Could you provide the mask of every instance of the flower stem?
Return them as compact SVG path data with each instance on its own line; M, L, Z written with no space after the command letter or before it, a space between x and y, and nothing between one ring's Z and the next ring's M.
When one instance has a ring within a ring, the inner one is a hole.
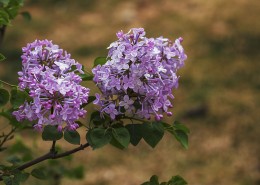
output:
M13 85L9 83L2 80L0 80L0 82L11 87L17 87L17 85Z
M146 121L138 118L123 116L125 117L120 118L123 119L125 119L136 120L144 123L148 121Z

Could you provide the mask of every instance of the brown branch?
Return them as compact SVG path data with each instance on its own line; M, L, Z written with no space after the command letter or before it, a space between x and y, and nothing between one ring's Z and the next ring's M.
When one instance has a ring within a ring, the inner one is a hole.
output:
M68 151L58 154L56 150L55 149L55 142L57 141L53 141L52 146L49 152L45 154L44 155L37 158L22 165L16 168L15 170L20 170L20 171L30 167L43 161L50 159L56 159L64 157L70 155L86 148L90 146L89 143L81 144L80 146Z
M53 141L52 146L49 152L37 158L22 165L18 167L11 171L13 171L17 170L21 171L32 166L49 159L56 159L68 156L81 150L83 150L88 147L90 146L89 143L82 144L79 146L71 150L58 154L58 153L55 149L55 147L56 141ZM2 173L0 176L0 181L2 181L3 180L1 175L3 175Z
M4 133L2 137L4 138L2 139L4 140L0 141L0 148L2 148L3 144L7 141L11 139L12 139L12 135L16 129L17 128L13 127L12 128L9 133L5 135Z

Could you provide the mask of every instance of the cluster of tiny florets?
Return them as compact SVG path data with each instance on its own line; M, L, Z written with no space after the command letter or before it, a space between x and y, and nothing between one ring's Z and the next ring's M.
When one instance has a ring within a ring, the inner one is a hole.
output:
M19 122L20 121L26 119L33 121L37 121L34 127L38 130L42 130L44 125L57 125L59 130L65 129L72 130L78 129L78 124L74 122L85 115L86 111L80 107L82 104L87 103L89 91L89 89L80 85L81 79L78 73L83 73L81 64L77 62L65 51L58 46L47 40L37 40L32 43L29 43L26 47L22 48L23 53L22 57L22 71L18 72L19 78L19 88L22 90L27 90L32 100L21 105L18 110L13 112L13 114ZM65 127L62 126L66 123Z
M173 89L178 87L178 77L176 73L178 69L182 67L187 57L181 44L183 39L179 38L172 42L169 39L161 37L157 38L146 38L144 29L141 28L137 29L131 29L128 33L124 33L121 31L117 33L118 40L114 42L108 47L109 51L107 61L104 65L97 65L92 71L94 75L94 81L103 94L96 94L96 99L94 103L100 106L100 110L101 114L108 113L113 120L118 116L129 116L150 119L153 114L156 120L161 120L165 111L169 116L173 114L168 109L172 107L172 104L169 99L173 98L172 91Z

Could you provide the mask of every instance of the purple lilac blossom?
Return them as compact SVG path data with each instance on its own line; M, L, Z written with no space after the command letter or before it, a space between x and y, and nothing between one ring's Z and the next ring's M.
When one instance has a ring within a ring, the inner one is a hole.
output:
M74 130L78 128L78 124L74 122L86 114L86 110L81 108L82 104L87 103L88 99L89 89L80 85L81 80L80 76L76 74L76 72L83 73L81 64L70 58L70 54L69 54L57 45L52 44L52 42L47 40L37 40L32 43L27 44L27 46L23 48L22 63L22 71L18 72L19 76L19 88L22 90L28 89L29 95L33 101L27 102L20 106L18 110L13 112L13 114L19 122L25 119L38 122L34 126L34 128L41 131L45 125L57 125L60 132L63 129ZM65 127L62 126L66 123Z
M169 117L173 114L168 110L173 106L169 99L173 99L172 90L178 87L178 81L177 70L184 66L184 62L187 58L181 43L183 39L179 38L172 42L169 39L161 37L157 38L149 38L145 37L145 32L143 28L133 28L128 33L124 33L121 31L117 33L118 40L110 44L107 58L107 62L103 65L96 66L92 71L94 75L93 80L101 91L101 94L96 94L96 99L94 103L100 106L101 115L104 113L108 113L113 120L118 116L123 115L149 119L150 119L153 114L155 118L157 120L161 120L165 111Z

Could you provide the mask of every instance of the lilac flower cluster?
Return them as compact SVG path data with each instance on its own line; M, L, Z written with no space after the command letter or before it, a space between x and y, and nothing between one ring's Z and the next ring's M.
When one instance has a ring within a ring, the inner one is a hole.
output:
M145 32L143 28L133 28L127 34L121 31L117 33L118 40L114 42L108 47L109 51L107 61L104 65L97 65L92 71L94 75L94 81L103 94L96 94L96 99L94 103L100 106L100 110L101 114L108 113L113 120L119 115L132 116L134 117L150 119L153 114L156 120L161 120L165 111L169 116L173 114L167 109L173 106L168 98L173 98L172 91L173 89L178 87L178 77L176 74L177 70L183 66L187 57L181 44L183 38L178 38L172 43L169 39L161 37L157 38L149 38L145 37Z
M47 40L37 40L32 43L29 43L26 47L22 48L23 53L22 57L22 71L18 72L19 76L19 88L23 90L29 89L29 95L33 101L27 102L20 106L18 110L13 112L13 114L19 122L20 121L26 119L32 121L37 120L37 122L34 126L36 129L41 131L44 125L57 125L60 132L63 128L63 124L66 123L65 129L74 130L78 128L78 124L74 122L85 115L86 111L80 107L82 104L87 103L88 99L89 89L80 85L81 79L77 73L83 73L81 64L72 59L69 54L57 45L52 44L52 42Z

